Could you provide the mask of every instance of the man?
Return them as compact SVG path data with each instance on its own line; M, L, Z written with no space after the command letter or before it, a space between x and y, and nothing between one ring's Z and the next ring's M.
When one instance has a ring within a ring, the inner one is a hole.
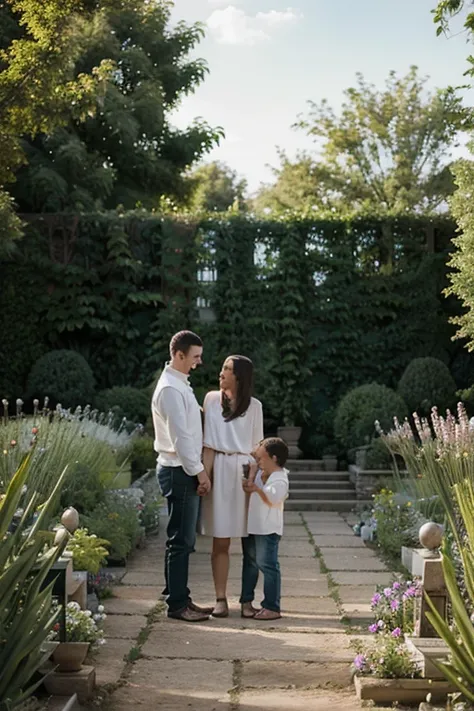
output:
M165 558L165 571L168 617L189 622L200 622L208 619L214 608L201 608L192 602L188 585L189 555L194 549L199 508L199 497L207 494L211 487L211 482L203 466L201 458L203 434L202 429L201 411L188 379L189 373L201 363L203 345L200 337L190 331L181 331L173 336L170 343L171 360L161 374L152 398L152 412L155 435L154 447L158 454L158 479L163 494L167 499L169 517Z

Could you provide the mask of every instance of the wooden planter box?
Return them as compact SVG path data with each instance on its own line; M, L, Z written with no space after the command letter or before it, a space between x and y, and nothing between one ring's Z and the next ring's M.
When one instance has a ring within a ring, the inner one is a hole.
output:
M408 704L418 704L426 700L427 695L431 694L432 702L446 701L448 695L458 691L450 682L426 679L386 679L355 675L354 682L357 696L361 701L372 700L376 703L391 704L395 701Z

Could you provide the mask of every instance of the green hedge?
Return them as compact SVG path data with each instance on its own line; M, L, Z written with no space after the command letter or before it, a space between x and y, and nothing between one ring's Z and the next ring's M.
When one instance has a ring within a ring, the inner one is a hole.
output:
M473 384L466 376L474 372L460 342L451 342L454 329L447 319L459 311L457 302L441 296L446 282L446 261L455 227L449 218L404 218L318 221L292 218L257 222L248 216L218 216L208 220L173 219L138 211L125 214L43 215L33 218L14 258L0 263L0 283L8 282L8 291L0 291L0 327L7 336L0 340L0 395L20 396L25 393L27 375L39 354L52 349L73 349L83 354L93 370L97 391L120 386L147 387L157 369L166 361L169 338L177 329L191 327L204 338L204 366L192 374L193 385L201 392L215 386L223 358L236 351L251 356L256 365L256 395L263 400L265 419L270 422L294 421L306 425L302 441L311 441L313 449L325 448L325 441L313 438L324 428L324 413L352 388L372 380L395 388L406 366L416 357L435 356L448 363L460 389ZM208 280L214 269L218 275L217 283Z

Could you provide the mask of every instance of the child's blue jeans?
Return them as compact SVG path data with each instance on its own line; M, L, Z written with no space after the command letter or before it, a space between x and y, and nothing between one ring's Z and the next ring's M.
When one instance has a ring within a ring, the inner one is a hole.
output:
M251 534L247 537L242 539L243 556L241 604L253 601L256 586L258 581L259 571L264 575L264 598L261 604L263 608L280 613L281 577L278 556L278 549L281 536L275 533L264 535L255 535Z

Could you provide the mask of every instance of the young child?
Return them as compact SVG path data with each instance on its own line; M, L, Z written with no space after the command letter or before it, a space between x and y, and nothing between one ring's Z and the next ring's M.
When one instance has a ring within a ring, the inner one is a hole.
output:
M288 448L284 441L279 438L267 438L261 442L255 454L258 465L251 465L249 480L243 479L243 488L250 496L248 519L248 537L241 540L246 555L242 576L241 613L243 617L252 617L257 620L273 620L281 618L280 605L281 578L278 557L278 549L283 530L283 518L284 502L288 495L289 486L288 473L284 466L288 458ZM264 575L264 599L260 610L255 609L252 604L260 570Z

